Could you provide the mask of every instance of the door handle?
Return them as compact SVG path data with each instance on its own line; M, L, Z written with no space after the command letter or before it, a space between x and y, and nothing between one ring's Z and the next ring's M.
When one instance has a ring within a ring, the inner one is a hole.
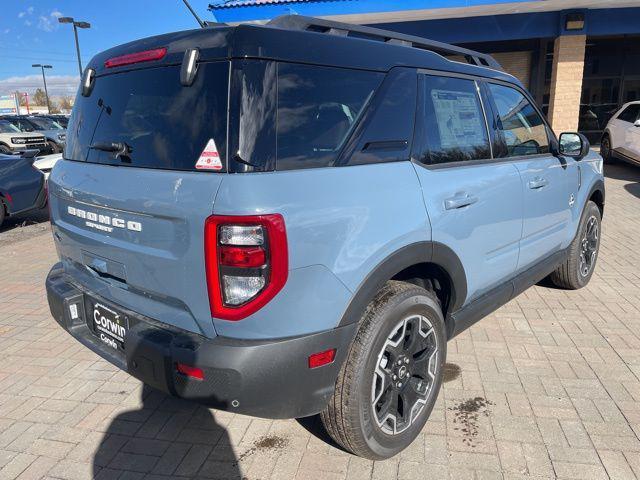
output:
M478 201L478 197L463 193L462 194L458 194L451 198L445 199L444 205L446 210L450 210L459 209L473 204Z
M540 177L537 177L532 180L528 182L528 187L531 189L539 189L544 187L548 185L548 180L544 178Z

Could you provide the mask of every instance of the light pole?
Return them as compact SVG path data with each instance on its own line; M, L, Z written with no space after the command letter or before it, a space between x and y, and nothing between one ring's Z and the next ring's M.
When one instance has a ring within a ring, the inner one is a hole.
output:
M51 113L50 104L47 87L45 73L44 74L44 69L49 69L54 68L50 65L38 64L33 64L32 67L37 68L41 68L44 86L47 105L49 115Z
M80 77L82 77L82 68L77 29L79 28L86 29L90 28L90 23L86 22L79 21L75 21L73 17L59 17L58 19L59 23L68 23L72 24L74 29L75 43L77 54L78 64Z

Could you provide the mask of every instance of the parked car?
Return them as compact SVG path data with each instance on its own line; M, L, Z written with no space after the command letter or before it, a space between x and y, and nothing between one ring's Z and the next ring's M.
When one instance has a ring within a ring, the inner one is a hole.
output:
M44 136L37 134L22 133L17 127L10 122L0 119L0 153L5 155L29 149L36 149L43 151L48 148Z
M37 150L28 150L19 155L6 155L0 154L0 227L6 218L33 210L43 208L46 204L47 198L44 177L43 173L32 166Z
M411 444L426 423L441 387L448 341L547 275L558 288L577 289L589 283L597 260L604 200L602 160L579 133L563 133L558 140L521 82L501 69L492 57L462 48L387 31L298 16L284 16L265 25L218 26L148 38L101 52L88 64L74 106L65 153L49 177L51 220L60 259L45 281L52 315L78 341L145 383L173 395L218 408L268 418L292 418L319 414L331 437L346 450L371 459L389 458ZM448 59L444 55L467 59L468 64Z
M52 115L47 115L47 117L52 119L55 121L64 128L66 129L68 125L69 117L68 115L58 114L50 114Z
M618 158L634 164L640 164L640 101L634 101L626 104L617 112L613 116L607 125L601 141L601 154L605 161L609 161Z
M52 169L58 161L62 159L62 154L58 153L59 154L51 154L37 157L34 163L34 166L41 171L42 171L45 176L45 179L49 179L48 178Z
M44 116L36 116L8 115L1 118L10 122L20 129L23 132L35 132L45 136L49 149L49 153L61 153L64 147L66 139L66 130L60 124L53 120Z

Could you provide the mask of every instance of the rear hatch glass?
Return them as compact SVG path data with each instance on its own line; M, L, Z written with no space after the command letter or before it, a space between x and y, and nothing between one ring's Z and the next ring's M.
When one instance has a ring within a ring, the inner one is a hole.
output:
M221 163L225 166L229 61L201 63L194 82L191 86L182 86L180 82L180 66L167 66L141 69L99 76L95 80L95 85L89 97L78 95L68 130L65 159L112 165L174 170L194 170L200 156L212 140L220 156ZM126 152L105 151L103 146L110 143L117 143L126 147Z

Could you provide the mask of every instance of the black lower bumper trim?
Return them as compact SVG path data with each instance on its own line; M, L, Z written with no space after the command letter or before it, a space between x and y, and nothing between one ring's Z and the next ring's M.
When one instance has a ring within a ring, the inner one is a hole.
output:
M297 418L312 415L322 411L333 393L335 381L356 329L354 324L307 336L268 341L242 340L220 337L212 339L174 328L117 306L133 321L126 334L124 352L117 351L100 340L88 326L84 300L86 296L97 297L75 283L63 270L61 264L56 264L48 275L46 285L51 313L59 324L80 342L104 358L149 385L167 393L212 407L265 418ZM308 358L310 354L327 350L336 348L336 357L334 363L315 369L308 369ZM177 362L203 369L205 379L199 380L179 374L175 368Z

